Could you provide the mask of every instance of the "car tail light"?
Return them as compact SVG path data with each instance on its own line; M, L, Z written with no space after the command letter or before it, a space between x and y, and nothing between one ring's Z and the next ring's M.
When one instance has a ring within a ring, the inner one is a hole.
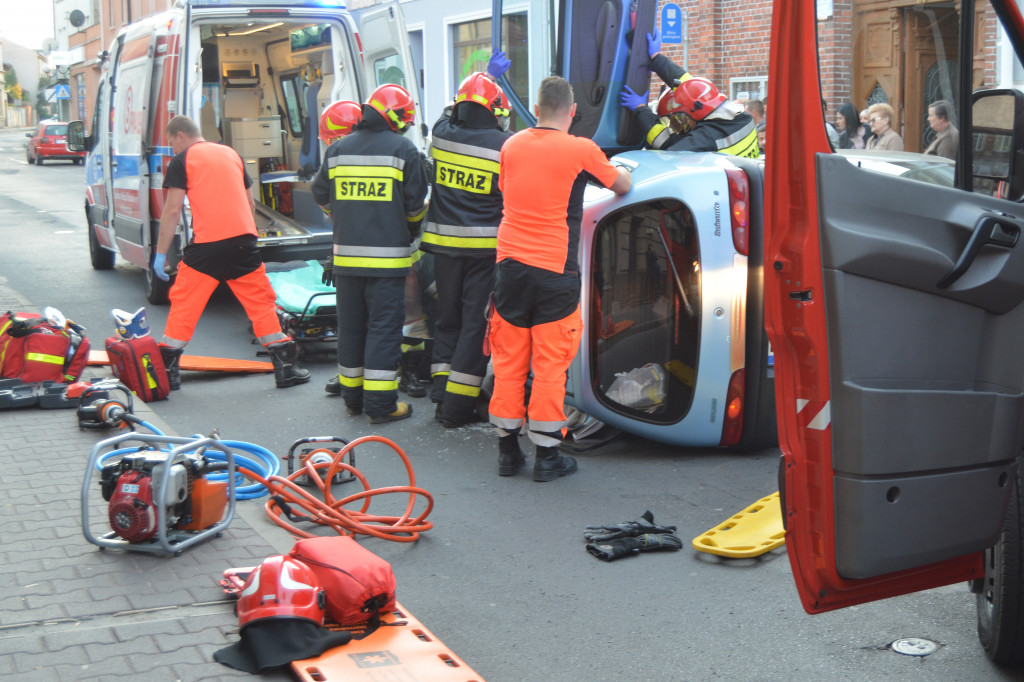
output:
M726 169L729 189L731 226L734 246L737 252L743 255L749 255L749 183L745 173L738 169Z
M732 374L728 388L724 413L722 434L720 445L726 447L735 446L739 441L742 435L745 392L745 369L739 369Z
M46 137L42 137L39 142L41 143L39 144L49 144L50 140Z

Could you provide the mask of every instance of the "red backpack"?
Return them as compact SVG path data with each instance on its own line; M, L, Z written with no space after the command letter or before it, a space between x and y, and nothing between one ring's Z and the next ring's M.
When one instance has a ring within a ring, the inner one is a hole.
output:
M26 383L48 381L71 383L79 379L87 363L90 347L84 328L69 321L64 328L52 324L38 314L21 312L17 313L8 312L0 316L0 378L17 378Z

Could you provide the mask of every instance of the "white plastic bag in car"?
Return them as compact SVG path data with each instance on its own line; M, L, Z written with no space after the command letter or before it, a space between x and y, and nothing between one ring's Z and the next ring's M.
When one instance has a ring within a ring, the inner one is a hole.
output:
M657 363L648 363L641 367L622 373L617 373L615 379L606 394L608 398L624 406L639 409L649 408L662 404L666 396L665 385L666 375L664 369Z

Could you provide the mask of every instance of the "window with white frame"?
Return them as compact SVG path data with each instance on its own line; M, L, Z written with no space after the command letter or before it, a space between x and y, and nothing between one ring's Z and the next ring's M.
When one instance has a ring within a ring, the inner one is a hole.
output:
M491 55L491 18L452 24L452 51L451 60L454 89L468 75L477 71L485 71ZM506 75L513 88L525 100L529 100L529 73L528 26L527 13L525 11L505 15L502 20L502 48L506 53L512 64ZM511 122L513 129L518 129L514 114Z
M735 100L749 101L754 99L763 100L767 95L767 76L757 77L738 78L730 79L730 99Z

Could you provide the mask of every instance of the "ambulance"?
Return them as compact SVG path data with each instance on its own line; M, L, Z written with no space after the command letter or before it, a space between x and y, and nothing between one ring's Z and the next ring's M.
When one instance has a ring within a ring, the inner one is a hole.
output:
M187 114L200 124L203 138L231 146L242 157L247 174L254 182L260 247L265 261L323 259L330 254L332 232L330 222L311 196L310 183L325 151L318 139L318 118L327 104L344 99L362 102L379 85L392 82L406 88L415 100L417 123L407 134L422 148L425 128L402 14L397 2L386 2L362 12L357 22L342 0L271 1L267 0L186 0L166 12L143 19L122 29L102 57L104 64L90 126L81 121L70 124L69 147L87 150L85 207L91 262L94 269L112 269L118 256L144 269L147 300L165 304L170 284L156 277L151 268L164 201L163 174L173 154L164 130L174 115ZM167 262L174 267L190 235L190 216L187 206Z

